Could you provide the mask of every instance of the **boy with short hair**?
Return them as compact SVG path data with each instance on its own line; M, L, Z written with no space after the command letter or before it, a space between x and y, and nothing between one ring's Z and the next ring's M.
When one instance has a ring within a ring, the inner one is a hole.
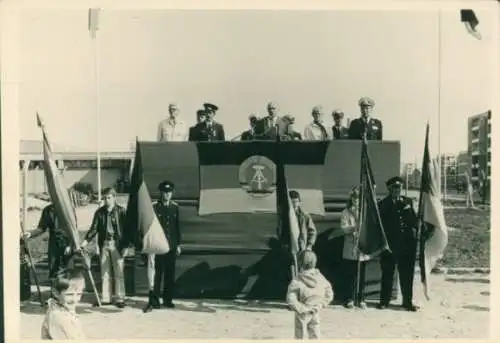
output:
M299 252L298 259L299 273L292 280L288 288L287 297L287 301L291 308L295 313L295 339L307 339L306 334L311 339L320 339L320 318L319 313L320 309L328 305L333 299L333 291L331 285L316 267L317 259L316 255L313 251L307 250Z
M47 301L47 308L45 318L42 325L41 338L46 340L69 339L85 339L78 317L76 315L76 306L80 301L85 285L85 280L82 273L77 270L72 270L56 277L54 284L54 294L55 298L52 298Z

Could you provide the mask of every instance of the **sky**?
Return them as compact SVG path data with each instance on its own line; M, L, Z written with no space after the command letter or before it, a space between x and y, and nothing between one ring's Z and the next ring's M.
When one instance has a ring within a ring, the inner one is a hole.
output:
M440 149L442 153L455 153L467 149L467 117L493 108L494 28L496 18L494 12L475 10L483 40L478 40L467 33L457 11L441 10L441 31L438 10L402 11L343 11L159 10L103 10L100 15L100 27L95 42L89 37L86 9L26 9L20 14L19 43L19 119L20 139L41 139L34 115L37 111L42 115L52 143L80 150L96 150L98 124L101 150L126 150L137 137L142 140L156 140L157 123L166 117L169 102L177 103L185 121L193 125L196 111L208 100L220 107L216 120L224 124L227 138L232 138L248 128L248 114L266 115L266 102L273 101L279 105L281 115L289 113L296 117L296 127L301 131L311 120L311 108L316 105L324 106L326 124L331 125L331 110L341 108L349 118L359 117L358 98L368 95L376 101L373 116L383 121L384 139L401 141L401 157L404 162L421 161L426 121L431 125L431 149L436 154L439 146L438 113L441 115ZM95 74L94 61L99 65Z

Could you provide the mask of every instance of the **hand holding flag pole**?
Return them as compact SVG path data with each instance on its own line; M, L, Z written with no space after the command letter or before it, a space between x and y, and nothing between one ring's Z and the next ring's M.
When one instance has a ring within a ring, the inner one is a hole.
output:
M81 251L75 210L70 199L69 193L65 187L62 181L59 169L57 167L52 155L52 148L47 136L45 128L40 116L37 112L37 123L42 132L43 139L44 161L44 172L47 183L48 192L54 206L56 217L60 224L61 228L65 229L68 236L71 240L75 251ZM90 259L83 255L83 265L86 270L96 298L98 306L101 306L101 302L91 271Z
M25 236L25 232L23 223L22 222L20 223L22 235L21 239L23 240L24 244L22 245L22 249L23 249L28 259L28 263L33 275L38 294L41 307L45 307L45 303L42 294L37 274L31 253L28 245L28 241L24 238Z

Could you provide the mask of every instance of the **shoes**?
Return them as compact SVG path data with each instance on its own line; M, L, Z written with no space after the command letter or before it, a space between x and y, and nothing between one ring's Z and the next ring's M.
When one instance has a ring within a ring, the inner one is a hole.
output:
M406 311L413 312L417 312L419 308L419 307L412 304L403 304L402 306Z
M351 300L349 300L344 303L344 307L350 309L354 308L354 302Z
M118 302L117 301L115 305L117 308L124 309L122 308L126 307L126 305L124 301L119 301Z
M366 309L367 307L366 303L363 301L359 303L358 306L360 309Z
M388 308L388 304L384 303L380 303L377 305L377 309L384 310L382 309L386 309Z
M169 308L171 309L175 308L175 304L171 301L167 301L167 302L164 301L163 305L165 308Z

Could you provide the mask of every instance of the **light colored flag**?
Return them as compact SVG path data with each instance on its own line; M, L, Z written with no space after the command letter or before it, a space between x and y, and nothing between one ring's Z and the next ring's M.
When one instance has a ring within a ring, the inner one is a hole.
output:
M99 20L100 8L90 8L88 12L88 29L92 39L96 38L97 32L99 29Z
M127 225L125 229L125 234L129 236L126 239L133 242L144 254L164 254L170 251L170 245L154 210L152 200L144 180L140 150L140 144L137 142L129 196L129 200L127 206Z
M424 293L427 299L429 299L430 283L430 272L435 266L439 258L441 258L447 245L448 239L448 231L445 220L443 207L441 201L440 187L438 186L439 174L437 163L431 161L429 150L429 125L427 124L423 163L422 168L422 177L418 213L420 233L420 256L419 261L421 272L421 278L424 288Z
M44 170L48 191L55 210L55 214L61 228L65 230L72 243L75 250L80 250L80 240L77 225L76 213L71 201L69 193L65 187L59 170L52 155L52 147L47 136L46 130L39 114L37 112L37 124L42 131L43 138ZM100 304L100 299L95 284L94 280L90 271L90 263L84 258L85 269L87 270L98 304Z

